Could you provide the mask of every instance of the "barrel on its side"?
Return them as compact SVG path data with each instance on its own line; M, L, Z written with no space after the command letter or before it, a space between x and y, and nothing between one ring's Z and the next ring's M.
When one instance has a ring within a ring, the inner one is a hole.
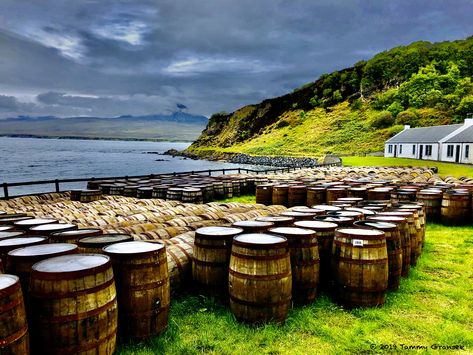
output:
M292 281L290 258L287 239L282 237L266 234L242 234L235 237L233 241L230 261L229 284L230 307L237 320L250 323L263 323L271 321L280 323L285 321L291 303Z
M120 336L124 339L147 339L164 331L168 324L168 316L170 301L170 288L165 246L157 243L149 243L141 241L133 241L113 244L103 248L104 254L111 256L115 278L119 311L119 320L118 324Z
M19 278L17 276L6 274L0 274L0 354L29 354L29 343L28 328L22 290L21 290Z

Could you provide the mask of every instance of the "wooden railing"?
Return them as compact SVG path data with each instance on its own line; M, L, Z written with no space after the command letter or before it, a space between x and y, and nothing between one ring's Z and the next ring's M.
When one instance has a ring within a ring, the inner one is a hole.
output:
M281 168L258 170L243 168L213 169L194 171L178 172L154 174L145 175L127 176L99 177L101 178L92 177L86 178L62 179L46 180L19 182L15 182L11 183L5 182L2 184L3 192L3 197L0 197L0 200L3 200L15 197L38 195L45 193L56 192L61 192L60 184L69 183L85 182L97 180L108 180L123 179L127 180L131 178L136 178L151 179L166 175L171 175L176 176L192 174L204 174L210 176L215 173L220 173L224 175L230 172L264 174L271 173L296 171L303 168L289 167L283 167ZM32 186L34 185L54 185L54 190L38 193L10 196L9 189L13 187L26 186ZM341 164L321 164L320 167L334 166L338 166Z

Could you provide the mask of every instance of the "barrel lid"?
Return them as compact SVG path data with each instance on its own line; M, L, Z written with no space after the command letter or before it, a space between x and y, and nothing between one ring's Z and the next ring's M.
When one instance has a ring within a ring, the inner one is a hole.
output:
M350 207L345 209L348 211L353 211L362 213L364 215L376 215L376 213L375 211L363 208Z
M422 206L421 205L413 204L403 204L395 207L398 209L410 209L421 210L422 208Z
M293 224L297 226L298 227L307 228L317 230L333 230L339 226L335 223L322 221L312 220L314 221L307 220L305 221L298 221Z
M340 234L343 234L349 237L357 237L361 238L366 237L370 238L375 237L380 237L384 236L384 232L379 230L373 229L350 228L340 228L335 231Z
M269 229L270 234L271 233L286 235L297 236L315 235L315 231L309 229L294 227L277 227Z
M236 227L260 227L264 228L265 227L269 227L273 226L273 223L272 222L268 222L253 220L247 220L243 221L238 221L233 223L232 225Z
M116 243L127 242L133 240L133 236L126 234L102 234L104 235L83 238L78 241L78 245L81 247L92 248L100 248Z
M27 217L31 219L35 217L29 216L28 217L26 213L16 213L12 214L6 213L1 215L0 216L0 220L11 218L14 218Z
M348 202L353 202L351 201L356 202L361 201L364 199L360 197L341 197L343 198L338 198L337 201Z
M282 216L295 217L307 217L314 216L317 214L315 213L303 212L299 212L291 210L290 211L286 211L281 213Z
M290 222L294 220L294 218L293 217L285 216L263 216L265 217L260 217L256 218L256 221L270 222L274 223L281 222Z
M379 214L375 216L370 216L369 215L368 220L380 221L397 222L405 222L406 220L406 218L399 216L388 216L382 215L380 216Z
M0 226L0 232L4 232L12 230L14 227L15 226L10 226L6 225L8 226Z
M108 256L100 254L71 254L69 255L59 256L40 261L32 266L32 270L43 273L55 273L59 274L64 273L88 270L102 266L108 263L110 259Z
M19 280L18 276L7 274L0 274L0 291L4 290L9 287L19 282Z
M343 210L339 211L332 211L328 213L331 215L333 215L347 217L353 218L355 217L359 217L363 215L361 212L346 210Z
M73 250L77 249L77 245L69 243L53 243L51 244L42 244L30 246L25 247L13 250L8 253L8 255L18 257L24 257L39 256L56 254Z
M25 233L21 231L7 231L3 232L0 232L0 240L5 239L13 238L23 236Z
M306 213L308 213L323 214L325 211L319 209L311 208L303 206L297 206L290 208L290 211Z
M183 191L186 192L200 192L201 190L200 188L194 187L187 187L183 188Z
M163 244L157 243L148 243L144 241L126 241L128 242L116 243L103 247L103 251L108 254L118 254L122 255L137 254L153 252L158 251L165 248Z
M66 237L70 236L74 237L75 236L79 236L93 234L99 233L100 235L103 234L102 230L97 228L84 228L80 229L71 230L56 232L51 235L56 236L62 236Z
M341 208L336 206L330 205L326 205L322 204L324 205L315 205L311 206L311 208L318 209L325 211L340 211L341 209Z
M54 224L48 224L35 226L30 228L30 231L43 232L41 231L47 232L65 230L63 229L68 229L77 228L77 226L73 224L63 223L56 223Z
M17 246L42 242L47 240L47 237L39 236L32 236L28 237L18 237L0 240L0 248L3 247L12 246L19 245Z
M56 219L42 218L32 218L34 219L29 219L18 221L13 224L16 226L35 226L45 224L57 223L58 222Z
M5 211L0 210L0 216L3 215L7 214L7 212Z
M391 231L397 228L396 224L391 223L382 221L374 221L369 220L365 221L358 221L354 223L354 225L364 227L366 227L378 229L384 231Z
M235 237L233 241L243 243L247 245L271 245L288 242L286 238L269 234L261 233L250 233L246 234L241 234Z
M315 218L324 221L332 222L337 223L344 223L352 222L353 220L353 218L343 216L333 215L329 215L325 216L320 216Z
M205 227L199 228L195 231L197 235L198 234L204 236L213 236L217 237L226 236L233 236L237 234L243 233L243 229L234 227L216 226L208 226L210 227Z

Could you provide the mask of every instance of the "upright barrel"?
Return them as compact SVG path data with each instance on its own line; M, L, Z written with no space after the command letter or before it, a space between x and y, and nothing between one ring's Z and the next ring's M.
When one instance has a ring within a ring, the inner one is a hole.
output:
M79 252L84 253L102 253L102 248L112 244L125 242L132 241L133 237L128 234L122 234L116 233L118 234L106 234L90 237L81 238L77 243L79 247Z
M273 223L275 227L290 226L292 225L294 221L294 217L280 216L266 216L262 217L259 217L255 219L256 221L269 222Z
M469 192L466 191L454 190L443 192L443 197L441 211L441 222L446 225L463 225L469 223L471 216L471 196Z
M437 223L441 221L441 211L443 194L441 190L425 189L426 190L421 190L417 192L417 201L423 203L425 207L426 221L433 222Z
M22 220L14 222L14 225L16 229L22 230L26 232L28 232L30 228L37 226L43 225L47 224L58 223L58 220L49 218L32 218L34 219L30 219Z
M103 230L96 228L81 228L83 229L78 229L66 231L56 232L50 234L49 239L50 243L76 243L82 238L98 236L103 234Z
M26 237L20 236L20 237L4 239L0 240L0 256L4 264L8 262L7 257L8 252L15 249L32 245L45 244L49 243L47 237L37 236ZM4 265L7 270L9 265Z
M288 206L288 195L289 185L283 185L273 185L272 192L272 204L275 205L279 205Z
M326 201L326 188L322 187L308 187L307 190L307 198L306 205L309 207L316 205L324 204Z
M282 237L266 234L240 234L233 239L232 252L230 260L229 283L230 307L237 320L250 323L263 323L271 321L280 323L284 322L287 316L291 301L292 285L291 265L287 239Z
M52 234L52 233L73 230L78 229L77 225L72 224L68 223L55 223L53 224L46 224L33 227L29 228L29 232L34 235L43 235L48 236Z
M288 191L288 207L299 206L305 206L307 202L307 187L303 185L290 185Z
M32 349L47 349L48 354L113 354L116 347L117 319L117 307L116 292L113 274L112 265L108 256L96 254L75 254L50 258L39 262L33 265L30 284L30 298L32 313L30 315L31 327Z
M372 307L384 304L385 300L388 283L388 259L386 243L384 232L377 230L350 228L340 228L335 233L332 252L332 267L335 284L335 294L338 302L349 308L356 307Z
M118 324L120 336L125 339L147 339L164 331L168 324L168 316L170 301L170 287L165 246L158 243L149 243L142 241L131 241L121 243L111 244L103 249L104 253L111 257L116 282L119 313L119 320Z
M22 290L21 290L19 278L14 275L4 274L0 274L0 354L29 354L29 343L28 328Z
M194 252L194 256L192 262L192 272L194 284L200 291L224 294L228 293L228 274L232 241L236 235L243 233L243 228L213 226L200 228L195 231Z
M294 227L277 227L269 230L270 233L278 235L288 239L291 260L292 282L292 298L294 302L301 304L309 304L313 302L317 295L317 287L319 282L320 266L320 262L316 232L309 229Z
M234 227L241 228L246 233L262 233L266 232L269 228L273 227L275 225L271 222L263 221L249 220L245 220L243 221L238 221L233 223L232 226Z
M256 203L261 204L267 205L271 205L272 203L272 184L263 184L256 186Z

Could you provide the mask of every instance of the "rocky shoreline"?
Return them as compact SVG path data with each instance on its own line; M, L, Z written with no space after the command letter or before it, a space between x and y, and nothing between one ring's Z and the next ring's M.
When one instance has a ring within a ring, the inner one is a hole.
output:
M246 154L218 153L211 151L204 155L197 154L186 151L178 151L174 149L170 149L164 153L165 155L178 156L183 156L192 159L204 159L213 161L222 160L232 163L239 164L261 165L268 166L298 168L309 168L319 166L320 162L314 158L302 158L278 156L251 156ZM332 157L331 161L325 161L328 159L324 159L323 164L335 164L340 163L340 159L337 157Z

